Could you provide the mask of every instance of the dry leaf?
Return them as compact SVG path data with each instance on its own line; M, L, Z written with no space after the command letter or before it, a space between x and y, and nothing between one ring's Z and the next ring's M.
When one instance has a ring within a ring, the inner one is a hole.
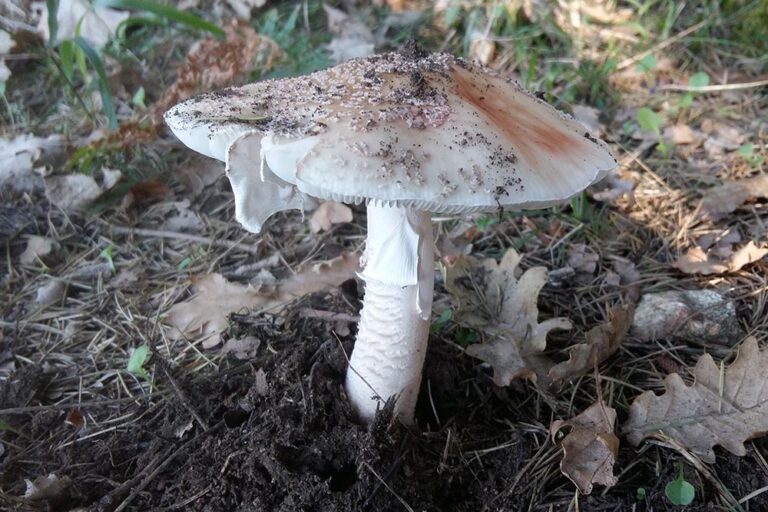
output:
M600 137L603 131L603 127L599 121L599 117L600 111L593 107L585 105L573 105L572 110L574 118L582 124L590 133L596 137Z
M42 179L39 174L35 173L34 169L42 165L63 152L64 140L60 135L52 135L46 138L25 134L10 139L0 138L0 154L4 156L0 161L0 189L7 188L20 192L31 192L37 189L42 189Z
M261 8L266 4L266 0L226 0L227 3L235 12L238 18L244 21L250 21L252 17L251 13L255 9Z
M616 173L611 173L599 182L589 187L588 191L593 199L601 202L614 203L623 198L626 197L630 206L634 204L635 200L634 193L634 182L630 179L624 179Z
M610 256L613 261L613 269L620 277L620 285L632 285L640 281L641 276L635 265L632 261L616 256Z
M205 226L204 222L196 212L191 207L189 199L184 199L180 201L162 203L154 206L150 209L151 213L147 213L144 217L157 216L163 218L160 229L176 232L190 232L201 231Z
M185 187L192 197L196 197L207 187L224 175L224 168L219 161L209 158L194 158L188 165L180 167L174 171L179 182Z
M563 456L560 466L561 472L573 482L583 494L590 494L594 484L610 487L618 483L618 478L613 475L613 467L618 454L619 438L613 433L616 419L616 410L598 402L594 404L577 416L567 421L557 420L552 423L550 430L553 441L563 428L568 427L572 429L562 440Z
M217 345L220 341L220 334L226 329L229 313L252 310L269 310L277 313L290 301L301 296L337 286L346 280L354 278L359 269L359 255L351 253L344 253L335 259L315 264L274 286L264 285L257 288L227 281L219 274L205 274L194 277L192 282L195 296L187 301L174 305L166 315L165 320L172 328L169 334L174 338L183 337L198 339L206 338L206 349Z
M587 245L580 243L570 245L567 256L568 265L578 271L589 274L594 274L600 257Z
M329 230L333 224L348 222L353 221L353 215L351 209L344 204L333 201L325 201L313 212L309 220L310 229L312 233L317 233Z
M106 191L114 187L122 178L122 172L116 169L102 168L101 171L102 177L101 184L101 188Z
M61 498L64 492L71 486L72 482L70 478L66 476L59 478L53 472L46 476L39 476L33 481L25 478L26 486L26 490L23 497L30 501L50 500L54 501Z
M705 253L700 247L694 247L681 256L673 265L684 273L708 275L735 272L747 265L763 258L768 252L768 247L759 247L751 240L747 245L731 253L729 248L725 250L730 253L725 260L719 250L711 250Z
M483 65L488 66L494 60L496 49L496 43L483 32L475 29L470 35L469 52L469 58Z
M116 276L109 281L109 287L116 289L120 289L129 287L139 281L139 275L136 270L124 268L119 270Z
M107 280L112 274L112 269L110 263L106 261L101 261L96 263L87 262L79 266L64 276L56 278L49 276L48 281L37 289L36 294L35 302L44 305L49 305L61 299L67 290L68 284L72 282L92 282L101 279Z
M735 455L742 456L747 452L743 443L750 439L764 435L768 430L768 378L765 370L768 366L768 351L760 349L756 338L750 336L742 345L734 362L726 368L716 364L709 354L702 355L693 370L694 383L689 387L678 374L670 374L664 379L665 394L658 396L649 390L636 398L630 407L629 418L624 428L632 445L637 445L645 438L671 439L700 457L707 463L715 463L714 445L719 445Z
M281 53L279 46L272 40L255 32L253 28L244 23L235 22L224 27L225 39L206 38L192 46L188 52L186 64L179 69L176 80L160 99L152 106L152 118L155 126L162 126L164 112L174 104L202 90L213 90L231 84L245 75L247 71L257 66L269 69Z
M534 378L545 375L540 354L546 347L546 336L551 329L571 329L571 322L565 318L553 318L538 324L538 312L537 301L539 292L547 281L547 270L543 267L537 267L527 270L518 280L514 275L521 258L515 250L509 249L498 265L494 259L486 260L483 265L487 271L485 297L486 307L492 318L497 320L497 324L487 331L494 337L488 342L469 346L466 350L467 354L485 361L493 367L493 380L499 386L507 386L514 378Z
M719 220L734 211L746 202L758 199L768 199L768 174L762 174L755 177L736 181L727 182L715 187L711 188L705 192L701 202L701 211L708 218L713 221Z
M724 150L736 150L746 139L744 133L736 127L729 125L710 119L705 119L701 124L701 130L709 136L708 141L715 147L720 148L720 153Z
M36 290L36 294L34 302L41 305L49 305L56 302L62 298L66 290L66 283L58 279L49 279L48 282L41 286Z
M614 307L609 314L609 322L590 329L586 334L586 342L568 348L569 359L552 367L549 372L549 376L552 382L556 384L587 374L617 351L630 327L633 315L632 309L628 307Z
M243 360L253 358L256 354L261 343L261 340L253 336L245 336L247 337L236 339L230 339L222 346L222 354L232 353L237 359Z
M702 134L690 128L690 126L683 124L678 124L665 127L662 135L664 139L673 145L683 145L698 144L702 138Z
M28 265L36 264L40 259L50 254L57 242L53 239L32 235L27 236L27 244L25 250L20 256L19 260L21 264Z
M66 212L73 212L82 211L92 204L102 193L102 189L91 176L80 174L69 174L67 175L57 175L44 178L45 187L48 200Z
M67 412L64 422L69 425L77 429L81 429L85 428L86 424L86 420L82 413L81 408L75 407Z
M159 198L169 193L170 189L163 183L156 179L150 179L138 183L132 186L121 202L121 207L127 209L133 206ZM212 160L218 164L218 161Z

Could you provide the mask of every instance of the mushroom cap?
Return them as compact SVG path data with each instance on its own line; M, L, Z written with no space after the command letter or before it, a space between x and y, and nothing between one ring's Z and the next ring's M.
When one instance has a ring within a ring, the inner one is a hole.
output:
M497 73L447 54L427 54L409 45L405 50L357 59L306 76L261 82L197 96L177 105L166 114L167 123L183 142L199 152L227 161L229 154L243 153L234 146L249 143L248 155L260 154L261 163L241 158L238 165L227 164L236 198L249 193L236 187L257 187L269 181L315 197L353 203L366 202L453 213L511 208L545 207L565 201L605 175L617 165L604 143L591 136L581 124Z

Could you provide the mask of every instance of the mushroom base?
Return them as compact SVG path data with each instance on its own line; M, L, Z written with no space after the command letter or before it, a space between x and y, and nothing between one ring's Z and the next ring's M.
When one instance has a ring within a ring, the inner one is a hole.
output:
M417 286L400 287L369 280L366 284L365 304L361 314L358 338L350 360L350 366L346 378L346 392L361 421L370 422L378 409L390 397L397 396L394 413L405 423L412 423L428 341L429 321L421 318L415 310Z
M396 397L394 413L403 423L412 423L428 341L434 279L434 255L430 215L426 212L405 208L368 205L368 238L364 259L365 268L362 275L366 282L366 290L356 343L351 356L345 384L350 402L362 421L371 422L378 408L392 397Z

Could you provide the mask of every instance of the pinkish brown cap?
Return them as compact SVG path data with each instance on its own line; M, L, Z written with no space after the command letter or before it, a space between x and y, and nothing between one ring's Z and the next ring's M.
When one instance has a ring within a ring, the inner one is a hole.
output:
M165 117L175 134L192 149L226 161L238 208L238 220L255 232L273 211L301 207L307 196L353 203L370 201L437 212L458 212L544 207L566 201L617 166L605 144L589 135L581 124L498 74L447 54L426 54L411 46L403 51L357 59L302 77L262 82L199 96L176 105Z

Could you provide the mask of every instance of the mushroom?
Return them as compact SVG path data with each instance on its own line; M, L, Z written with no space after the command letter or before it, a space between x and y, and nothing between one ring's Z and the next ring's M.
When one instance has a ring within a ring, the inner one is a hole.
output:
M510 208L542 208L566 201L617 166L604 143L590 136L580 124L499 74L444 53L428 54L411 43L399 51L357 59L306 76L261 82L205 94L182 102L166 113L166 121L178 138L192 149L225 162L235 198L237 221L256 234L266 219L278 210L306 208L313 198L367 205L368 234L361 275L367 285L358 333L345 383L347 395L361 420L369 422L383 403L395 397L395 414L405 423L412 423L427 346L434 279L434 255L430 212L457 214Z

